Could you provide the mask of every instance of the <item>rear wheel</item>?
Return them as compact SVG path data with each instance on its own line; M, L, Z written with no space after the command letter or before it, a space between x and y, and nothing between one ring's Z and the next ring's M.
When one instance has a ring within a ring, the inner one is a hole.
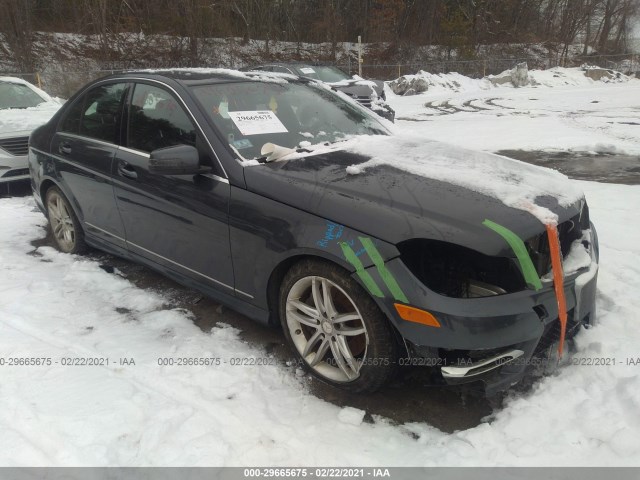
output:
M86 246L82 229L76 216L68 201L62 193L59 188L54 186L47 190L45 203L46 205L47 213L55 243L58 249L65 253L79 254L86 250Z
M397 348L394 336L388 321L368 294L344 271L333 264L312 260L297 263L283 279L280 295L280 318L287 340L305 368L312 374L327 383L354 392L372 392L388 381L395 371Z

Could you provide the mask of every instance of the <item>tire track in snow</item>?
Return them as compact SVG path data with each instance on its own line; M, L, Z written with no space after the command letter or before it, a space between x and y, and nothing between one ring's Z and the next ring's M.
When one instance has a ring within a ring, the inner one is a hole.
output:
M591 125L580 120L586 116L588 119L596 119L605 121L604 119L613 117L594 115L595 112L568 112L558 115L560 119L567 124L575 128L588 132L597 132L605 135L617 141L621 140L635 144L640 147L640 131L638 132L638 136L626 135L613 132L612 126L608 124ZM628 118L637 119L640 115L640 111L638 111L637 116Z

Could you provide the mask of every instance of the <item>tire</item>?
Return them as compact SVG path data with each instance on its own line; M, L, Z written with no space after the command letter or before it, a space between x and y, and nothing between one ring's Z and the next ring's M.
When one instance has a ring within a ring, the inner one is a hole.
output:
M80 254L86 251L86 245L84 237L84 233L75 213L64 195L58 187L52 186L47 191L45 197L45 204L53 238L56 246L59 250L65 253L76 254Z
M280 319L287 342L306 370L318 379L333 386L356 393L373 392L388 382L395 372L398 349L391 325L367 292L343 270L334 264L316 260L304 260L293 266L285 276L281 284L279 302Z

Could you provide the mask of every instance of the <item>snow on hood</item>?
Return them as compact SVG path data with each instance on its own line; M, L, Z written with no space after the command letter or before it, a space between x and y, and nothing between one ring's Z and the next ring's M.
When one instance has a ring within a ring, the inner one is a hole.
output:
M397 134L392 136L359 136L346 141L340 148L371 158L367 162L346 168L348 174L358 174L364 169L384 164L389 165L414 174L460 186L498 199L508 206L529 212L545 224L557 224L558 216L546 207L536 204L538 197L552 196L562 206L568 207L583 198L583 192L563 174L553 170L529 164L494 154L469 150L407 134Z
M36 107L21 109L0 109L0 136L4 136L13 132L30 132L36 128L48 122L50 118L54 115L61 106L60 102L53 100L44 103Z
M330 85L338 87L343 86L350 86L355 85L368 86L374 89L378 86L376 83L372 81L364 79L356 75L355 75L350 79L346 79L335 82L326 82Z

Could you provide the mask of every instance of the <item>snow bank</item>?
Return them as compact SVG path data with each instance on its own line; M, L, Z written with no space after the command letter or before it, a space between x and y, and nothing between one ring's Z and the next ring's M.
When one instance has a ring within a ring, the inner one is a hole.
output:
M405 75L387 84L396 95L418 94L426 92L430 94L436 94L450 92L473 92L493 89L514 88L511 78L515 69L480 79L473 79L457 73L447 73L435 74L420 70L416 75ZM585 75L585 68L570 68L557 67L546 70L528 70L529 83L533 86L555 87L566 86L584 86L596 83L616 83L628 81L629 77L619 73L614 78L604 77L600 80L594 80Z
M588 86L596 84L609 83L622 83L630 80L630 78L618 72L617 73L617 78L613 79L604 76L601 80L595 80L587 76L584 68L568 68L557 67L547 70L535 70L528 72L533 85L539 85L547 87L572 86Z
M438 87L416 96L399 96L388 90L387 101L396 111L396 123L404 131L435 140L443 140L466 148L488 151L510 150L588 152L607 154L640 155L640 140L638 123L640 99L640 79L630 79L622 83L607 83L586 78L579 69L553 69L533 73L538 85L519 88L507 87L494 87L484 90L478 82L458 91Z
M392 136L360 136L349 140L343 145L346 150L371 157L368 162L347 168L347 174L357 174L367 168L383 164L390 165L414 174L447 182L496 198L509 206L527 211L535 216L543 223L557 223L557 215L546 208L536 204L536 198L543 196L551 196L558 199L560 205L569 206L582 198L583 194L566 176L554 170L532 165L497 155L463 149L452 145L428 140L416 135L398 133Z
M422 93L427 91L431 94L450 92L454 92L487 90L492 87L491 83L486 79L473 79L457 73L435 74L423 71L419 71L416 75L405 75L387 84L396 95L412 95Z

